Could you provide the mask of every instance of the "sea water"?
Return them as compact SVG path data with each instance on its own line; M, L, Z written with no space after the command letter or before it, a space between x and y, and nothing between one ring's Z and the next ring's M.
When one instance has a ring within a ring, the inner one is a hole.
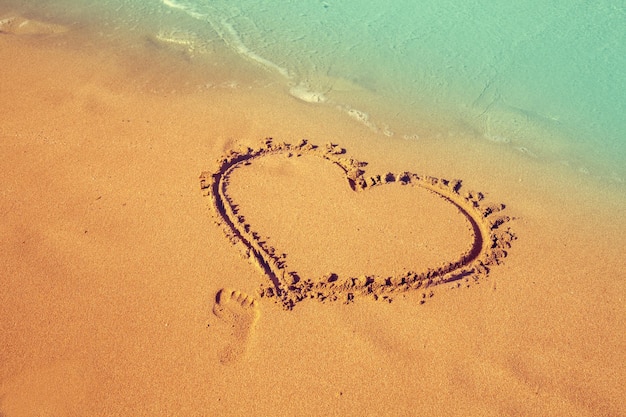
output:
M576 172L616 182L626 182L626 2L622 0L519 0L514 2L502 0L397 0L393 2L344 0L7 0L3 3L75 22L85 22L112 31L143 31L158 40L187 48L198 54L216 48L243 59L238 63L258 68L276 76L286 93L314 105L333 107L382 135L421 140L427 126L448 135L459 134L511 149L542 162L569 166Z

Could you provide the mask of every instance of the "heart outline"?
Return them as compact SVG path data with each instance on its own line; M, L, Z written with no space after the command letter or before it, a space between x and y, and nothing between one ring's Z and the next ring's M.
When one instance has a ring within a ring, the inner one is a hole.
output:
M367 164L345 156L346 150L330 142L323 148L310 144L305 138L295 145L283 142L275 143L272 138L266 138L262 146L256 149L248 148L229 152L218 160L218 168L213 172L203 172L200 177L201 190L210 200L210 207L216 221L232 244L239 246L243 254L269 278L271 286L261 286L261 297L274 297L287 309L292 309L298 302L308 298L351 301L357 294L387 299L390 293L422 289L472 276L476 280L487 276L492 266L501 263L516 236L507 228L501 227L512 220L509 216L499 214L506 205L486 203L482 192L462 191L462 180L449 180L407 172L378 175L366 177L363 168ZM428 268L426 272L420 273L409 271L400 276L390 277L371 275L356 277L340 277L332 272L319 281L301 278L297 271L288 269L281 256L276 255L274 248L267 246L239 213L236 205L226 191L230 174L241 165L248 165L254 160L266 156L279 154L294 155L314 155L339 166L343 171L351 189L357 193L389 183L398 182L406 186L416 186L428 190L452 205L465 217L471 226L474 240L469 250L463 253L459 259L436 268Z

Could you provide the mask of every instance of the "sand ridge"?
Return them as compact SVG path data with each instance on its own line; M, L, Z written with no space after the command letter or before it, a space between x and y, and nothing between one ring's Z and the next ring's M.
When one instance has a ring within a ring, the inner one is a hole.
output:
M309 298L323 300L351 302L355 296L368 296L378 299L388 299L390 293L421 289L444 283L470 278L476 280L487 275L493 266L501 263L515 237L508 226L512 218L502 213L505 205L485 202L483 193L465 190L460 180L447 180L408 172L367 175L363 168L368 164L345 156L346 150L330 142L323 147L313 145L304 139L294 145L267 138L259 149L248 148L230 152L219 160L216 172L203 172L200 178L202 192L209 199L212 212L230 242L240 248L243 254L269 278L269 285L262 285L259 295L277 299L285 309L291 309L300 301ZM427 268L425 272L410 271L394 276L365 275L361 276L340 276L334 272L322 277L303 277L299 272L288 267L284 254L280 254L263 240L240 212L237 203L228 192L227 187L231 173L235 170L266 156L278 154L290 156L312 155L339 166L343 171L349 186L354 192L362 192L388 184L398 183L408 188L419 187L428 191L455 207L471 226L473 242L470 248L458 257L440 266Z

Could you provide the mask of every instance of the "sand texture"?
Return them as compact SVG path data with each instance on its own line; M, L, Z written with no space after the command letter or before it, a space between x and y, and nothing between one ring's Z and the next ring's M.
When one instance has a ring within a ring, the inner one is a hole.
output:
M299 99L262 69L242 70L243 64L224 59L217 52L201 62L166 42L158 44L139 34L107 38L70 25L60 32L37 19L44 33L34 36L14 13L0 13L0 263L0 416L416 416L625 416L626 272L626 194L621 184L607 183L475 138L420 132L419 140L386 137L329 104Z

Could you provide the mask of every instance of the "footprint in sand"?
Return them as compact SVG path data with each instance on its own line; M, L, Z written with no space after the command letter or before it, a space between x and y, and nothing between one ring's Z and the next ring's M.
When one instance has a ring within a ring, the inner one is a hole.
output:
M247 351L255 324L259 316L259 310L257 301L250 296L239 291L228 289L222 289L217 293L215 303L213 307L213 312L225 325L229 327L230 335L229 340L224 348L219 355L221 362L225 364L232 363L244 357Z

